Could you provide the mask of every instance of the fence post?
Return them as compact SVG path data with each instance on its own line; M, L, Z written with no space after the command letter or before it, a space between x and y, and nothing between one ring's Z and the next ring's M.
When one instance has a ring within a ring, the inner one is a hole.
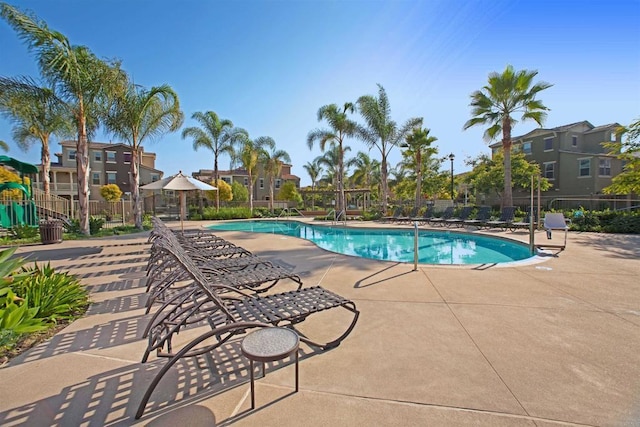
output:
M121 203L122 219L122 224L124 227L125 223L125 203L124 199L121 199Z

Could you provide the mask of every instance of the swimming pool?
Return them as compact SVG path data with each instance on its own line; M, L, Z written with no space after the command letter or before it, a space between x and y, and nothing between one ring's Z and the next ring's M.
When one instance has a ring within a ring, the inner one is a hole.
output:
M302 238L311 241L321 248L342 254L387 261L414 262L414 229L385 229L341 227L307 224L298 221L252 220L250 221L230 221L206 227L212 230L253 232L276 234ZM447 230L420 230L418 240L419 264L481 264L511 262L531 258L528 245L504 239Z

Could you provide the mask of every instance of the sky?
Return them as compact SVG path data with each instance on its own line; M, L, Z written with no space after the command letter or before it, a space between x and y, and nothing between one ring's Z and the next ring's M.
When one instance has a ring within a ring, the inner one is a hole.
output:
M490 151L480 126L463 131L463 125L470 117L470 94L484 86L490 72L501 72L509 63L517 69L538 70L537 79L554 85L537 96L550 109L544 128L586 120L597 126L616 122L625 125L640 116L640 0L538 0L534 1L482 0L379 1L367 0L214 1L114 0L7 1L22 10L29 10L76 45L87 45L99 58L117 58L136 83L148 88L168 83L178 94L185 119L183 127L198 125L190 116L197 111L212 111L248 131L251 137L269 136L292 157L292 173L300 177L302 186L312 183L303 166L322 153L317 144L310 150L306 142L309 131L327 126L316 118L321 105L355 102L361 95L377 95L377 84L384 86L391 105L391 116L399 125L413 117L422 117L442 157L454 153L454 173L470 170L464 160ZM180 131L143 143L145 150L157 153L156 168L168 174L214 168L212 151L193 151L192 140L182 139ZM10 26L0 18L0 76L39 76L35 59ZM40 163L40 146L22 152L11 139L11 123L0 117L0 138L10 145L9 155L28 162ZM355 139L349 139L350 157L361 150L380 160L380 153ZM534 122L519 122L512 131L515 137L538 127ZM100 130L93 140L99 142L121 142ZM389 157L390 167L400 162L400 150L395 148ZM229 168L229 158L220 157L220 169ZM61 152L59 144L52 143L51 153ZM448 160L441 165L448 171Z

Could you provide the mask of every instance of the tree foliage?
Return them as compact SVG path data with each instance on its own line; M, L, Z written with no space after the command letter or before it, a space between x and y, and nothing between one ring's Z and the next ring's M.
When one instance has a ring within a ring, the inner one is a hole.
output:
M116 202L120 200L122 196L122 192L120 188L119 188L117 184L108 184L100 187L100 194L106 202Z
M205 193L208 199L214 201L218 200L217 197L219 194L219 200L227 202L234 200L234 196L232 190L232 186L223 180L221 179L213 180L209 183L215 187L219 190L206 191Z
M501 150L492 157L483 154L473 159L466 161L467 165L473 168L465 177L464 181L472 186L477 193L492 194L502 197L502 193L505 183L505 174L503 154ZM512 153L511 160L513 188L527 189L531 189L531 176L537 177L540 176L540 169L539 165L533 162L527 162L525 153ZM540 188L543 192L551 187L551 183L545 178L540 178ZM537 186L537 179L534 179L534 185Z
M298 205L302 203L302 197L299 192L298 192L294 182L290 181L286 181L282 186L277 196L277 200L284 200L294 202L296 202Z
M603 189L603 192L610 194L629 194L631 193L640 194L640 118L628 125L628 127L620 128L618 133L624 136L624 142L610 142L605 144L606 148L610 149L611 153L624 161L623 171L613 178L611 185Z
M248 189L238 181L233 181L231 185L232 193L232 200L235 200L237 202L247 202L249 197Z

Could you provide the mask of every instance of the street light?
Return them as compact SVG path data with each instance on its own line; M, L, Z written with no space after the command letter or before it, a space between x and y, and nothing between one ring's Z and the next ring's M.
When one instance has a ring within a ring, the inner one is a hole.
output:
M453 164L455 157L453 153L452 153L448 156L451 162L451 184L450 188L451 192L451 199L453 203L454 197L454 179L453 168Z

